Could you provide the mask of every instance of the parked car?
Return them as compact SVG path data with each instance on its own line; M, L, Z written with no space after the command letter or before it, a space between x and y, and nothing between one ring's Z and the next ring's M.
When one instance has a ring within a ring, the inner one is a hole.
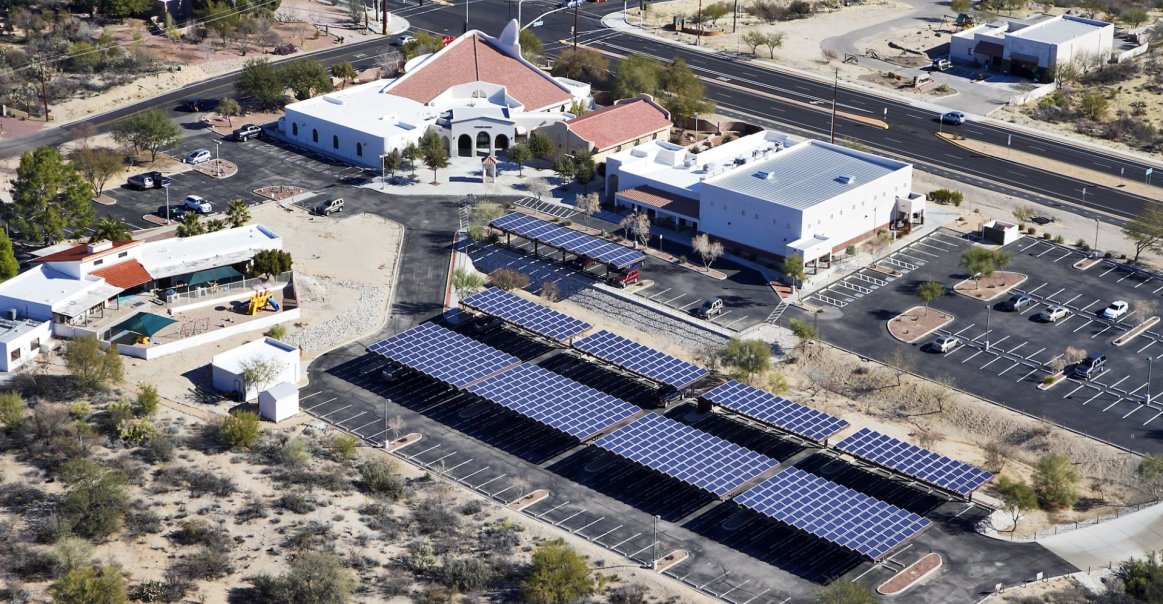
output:
M957 125L963 124L966 120L964 113L955 111L942 114L941 119L942 123Z
M476 319L472 326L474 331L483 334L492 333L500 330L503 326L503 320L498 317L483 315Z
M185 207L178 205L168 205L169 220L174 220L179 221L183 220L185 213ZM163 205L158 207L156 214L164 219L167 219L167 206Z
M571 266L579 270L584 271L598 263L597 261L591 258L583 256L578 256L570 261Z
M406 373L406 367L387 365L381 372L381 379L386 382L391 382L403 377Z
M314 207L314 213L323 216L328 216L336 212L343 212L344 200L341 198L334 198L326 200Z
M160 188L170 185L172 181L167 177L164 177L159 171L152 171L145 173L139 174L132 176L127 179L127 186L143 190L145 189Z
M939 58L933 60L931 66L933 70L941 71L945 71L951 68L952 64L950 60L946 58Z
M253 124L247 124L233 131L233 137L236 141L243 142L256 137L261 136L262 128Z
M958 338L951 336L943 336L938 338L930 344L930 349L936 352L944 354L954 350L962 345L962 341Z
M1001 305L1002 310L1014 312L1022 310L1032 305L1034 302L1033 298L1027 295L1021 294L1011 296L1006 302Z
M1077 363L1071 372L1071 376L1077 379L1088 380L1092 379L1100 375L1105 371L1105 367L1107 363L1107 356L1097 353L1091 353L1083 360Z
M210 151L206 149L196 149L187 155L183 162L190 164L200 164L208 161L212 158Z
M624 272L613 272L606 278L607 284L623 288L637 282L640 277L640 271L637 269L631 269Z
M1041 319L1047 322L1055 322L1067 316L1070 312L1064 306L1054 305L1049 305L1040 314Z
M193 211L204 215L212 213L212 204L201 197L197 195L188 195L185 199L183 205L186 210Z
M178 107L178 111L191 112L209 111L216 107L219 102L215 99L204 99L194 97L183 101Z
M714 316L722 314L723 310L723 301L718 298L708 298L703 301L702 305L695 310L696 317L697 316L704 319L709 319Z
M1117 300L1108 305L1101 313L1102 318L1110 320L1115 320L1120 318L1128 312L1129 308L1129 304L1125 301Z
M417 41L414 37L410 35L401 35L395 40L394 45L399 46L406 46L404 45Z

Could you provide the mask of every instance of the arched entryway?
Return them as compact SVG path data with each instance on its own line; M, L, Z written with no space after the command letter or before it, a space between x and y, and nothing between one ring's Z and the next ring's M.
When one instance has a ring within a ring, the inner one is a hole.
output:
M473 152L473 146L472 139L468 134L463 134L458 137L458 156L472 156Z
M482 152L487 155L490 151L491 143L491 139L488 132L484 131L480 131L476 138L476 148L478 152Z
M509 137L504 134L498 134L496 138L495 145L495 150L500 151L508 149L509 145Z

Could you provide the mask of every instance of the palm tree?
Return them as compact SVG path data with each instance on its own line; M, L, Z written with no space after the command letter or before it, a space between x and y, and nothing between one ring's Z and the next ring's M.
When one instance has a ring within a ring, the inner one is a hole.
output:
M236 198L228 203L226 214L227 220L233 228L241 227L251 219L248 207L244 201L240 198Z
M94 231L90 239L90 243L103 240L114 241L126 241L132 238L129 227L121 220L109 217L104 217L95 226Z

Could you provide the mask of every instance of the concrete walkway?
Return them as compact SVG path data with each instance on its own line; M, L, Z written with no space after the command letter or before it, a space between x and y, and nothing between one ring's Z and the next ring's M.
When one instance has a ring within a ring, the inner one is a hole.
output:
M1163 550L1163 504L1158 504L1133 513L1101 523L1036 540L1040 544L1082 570L1086 570L1113 565L1117 566L1120 562L1133 557L1143 557L1153 552Z

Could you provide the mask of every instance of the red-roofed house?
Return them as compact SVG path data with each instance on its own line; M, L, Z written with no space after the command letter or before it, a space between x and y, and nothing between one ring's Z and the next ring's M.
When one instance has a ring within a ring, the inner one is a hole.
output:
M668 133L672 125L669 112L648 95L643 94L637 97L617 101L614 105L589 112L569 121L555 123L537 130L553 140L558 153L573 153L587 149L593 154L595 162L602 162L607 155L653 140L668 140Z
M575 102L588 107L592 103L589 84L552 76L521 57L517 24L513 20L497 38L475 30L467 32L437 52L407 61L404 74L395 80L371 82L288 105L278 127L282 135L298 145L355 165L379 169L380 155L418 141L429 130L440 135L450 156L486 156L505 149L532 130L573 117L567 112Z

